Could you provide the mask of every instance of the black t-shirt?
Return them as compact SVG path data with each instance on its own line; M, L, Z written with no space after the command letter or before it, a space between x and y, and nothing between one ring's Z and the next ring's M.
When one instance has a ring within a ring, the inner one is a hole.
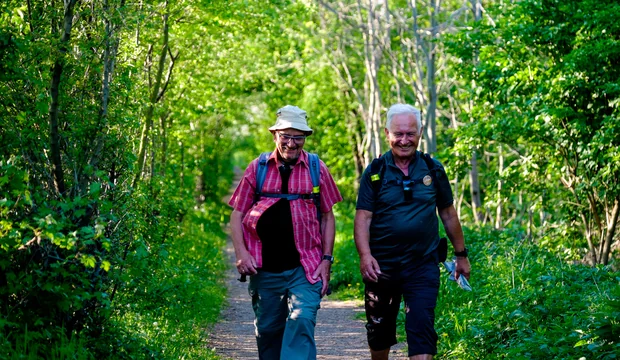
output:
M262 258L263 256L262 270L270 272L281 272L295 268L301 265L299 253L295 245L291 211L289 199L280 199L265 211L257 222L257 232L262 244ZM282 166L279 168L282 181L281 193L288 194L288 181L292 170L287 166Z
M431 175L429 169L420 152L416 152L415 158L409 166L407 178L403 173L394 163L393 154L389 151L383 155L385 170L383 175L381 188L375 200L373 188L370 177L370 165L366 168L361 181L356 208L369 211L373 213L370 229L370 246L371 252L384 270L419 259L435 250L439 242L437 213L435 208L443 208L449 206L453 203L453 195L443 168L438 161L433 160L441 170L439 192L433 182L423 181L424 177ZM405 199L403 181L416 181L412 188L412 199Z

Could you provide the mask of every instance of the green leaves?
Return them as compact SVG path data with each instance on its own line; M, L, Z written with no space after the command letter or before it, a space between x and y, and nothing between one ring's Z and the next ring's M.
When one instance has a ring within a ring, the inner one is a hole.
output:
M552 216L554 222L579 223L584 236L594 244L600 238L603 243L588 247L589 255L595 262L606 262L605 249L608 237L604 230L593 236L587 229L605 229L615 221L603 204L618 198L620 166L612 160L618 146L617 120L618 116L617 99L620 95L616 90L620 73L617 68L607 70L610 62L620 59L620 47L616 46L619 26L608 23L610 11L617 11L618 4L612 1L575 0L570 2L526 1L511 5L511 11L498 14L500 20L495 28L478 27L476 46L479 57L477 63L462 55L464 61L471 62L473 72L468 76L477 82L469 91L474 98L470 116L477 120L459 129L456 146L460 153L467 154L472 147L479 146L495 152L495 140L514 150L514 156L508 154L504 162L519 166L524 173L536 176L532 180L521 182L511 188L512 194L525 192L537 197L548 193L561 206L545 207L544 211Z
M579 356L604 358L607 350L600 347L602 341L593 339L593 323L608 318L612 313L603 305L617 286L612 280L616 275L608 269L591 268L578 264L567 264L558 255L520 237L519 233L507 232L495 232L483 229L476 233L467 231L468 247L473 248L471 260L473 269L471 281L474 288L474 306L469 306L467 294L443 279L437 310L437 331L440 336L440 355L462 359L474 359L485 358L492 353L494 357L517 358L558 358ZM578 345L595 345L587 348ZM617 339L610 344L617 343Z
M96 264L96 261L95 257L88 255L82 255L84 256L80 256L80 262L85 266L90 268L94 268Z

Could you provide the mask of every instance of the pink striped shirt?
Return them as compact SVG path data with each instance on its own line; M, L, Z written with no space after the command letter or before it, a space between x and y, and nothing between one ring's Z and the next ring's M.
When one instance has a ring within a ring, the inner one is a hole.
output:
M244 175L229 202L232 207L243 214L243 232L245 244L251 255L255 258L258 267L262 268L262 244L258 236L256 228L260 216L271 206L280 199L264 197L253 206L253 202L256 185L256 173L258 165L258 158L252 161L246 169ZM313 200L309 199L290 200L294 237L297 249L300 254L300 260L310 284L318 282L310 277L321 262L323 253L320 229ZM312 182L308 162L308 156L306 151L302 151L298 161L293 168L289 179L288 188L289 194L312 194ZM320 200L321 212L326 213L330 211L335 203L343 200L332 177L323 161L320 161ZM274 150L269 157L267 164L267 172L263 187L263 193L280 193L281 187L281 179L277 166L276 150Z

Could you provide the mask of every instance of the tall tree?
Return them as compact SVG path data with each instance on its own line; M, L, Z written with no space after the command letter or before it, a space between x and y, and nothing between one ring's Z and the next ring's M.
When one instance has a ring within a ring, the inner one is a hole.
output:
M150 93L143 122L137 158L137 170L132 184L132 188L136 186L143 173L146 156L147 148L149 141L155 115L155 106L159 103L166 92L174 69L175 62L180 54L173 55L170 48L169 39L170 26L169 22L170 12L168 0L163 3L162 23L161 32L161 47L157 61L157 66L153 73L152 69L153 61L152 54L154 50L153 45L150 45L144 62L144 66L147 74ZM166 71L167 56L171 56ZM164 72L166 75L164 79Z
M63 20L61 30L61 36L59 46L57 50L57 57L54 62L51 79L50 90L49 122L50 134L50 156L52 161L55 189L60 196L63 196L65 192L64 172L62 164L58 121L59 105L59 90L64 63L64 59L70 38L73 25L74 8L78 0L69 0L64 2ZM51 30L55 32L56 28Z
M481 191L479 179L478 152L474 149L471 153L470 168L469 174L470 180L470 188L472 211L474 215L474 220L478 223L482 222L485 216L483 210L481 198ZM472 10L475 22L479 22L482 17L482 4L480 0L471 0ZM473 55L474 59L474 64L478 62L478 55L475 51ZM471 119L471 121L476 121L476 119Z

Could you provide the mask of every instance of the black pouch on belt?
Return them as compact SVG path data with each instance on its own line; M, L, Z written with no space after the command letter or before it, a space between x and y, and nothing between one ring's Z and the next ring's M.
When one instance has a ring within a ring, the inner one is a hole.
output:
M446 261L447 257L448 246L447 243L447 238L443 237L441 237L437 249L439 262L441 263Z

